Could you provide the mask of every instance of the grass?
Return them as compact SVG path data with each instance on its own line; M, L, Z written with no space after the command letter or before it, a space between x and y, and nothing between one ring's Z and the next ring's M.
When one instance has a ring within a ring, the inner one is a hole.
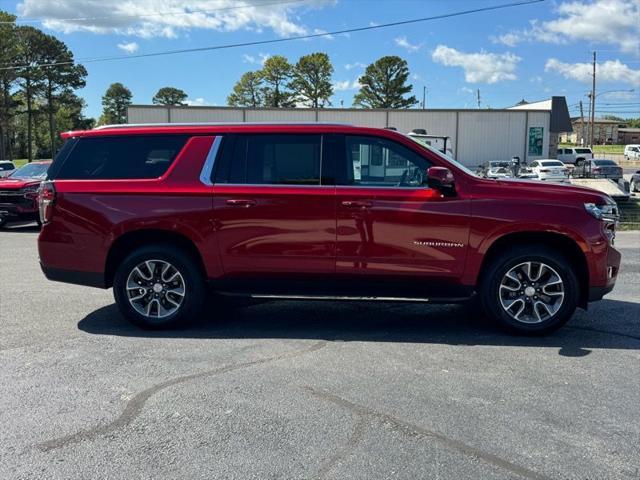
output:
M622 155L624 152L624 145L593 145L593 152L596 153L618 154ZM577 146L573 144L564 143L559 145L559 147L564 148L569 148Z
M27 159L14 159L13 162L17 169L18 168L19 168L27 163Z

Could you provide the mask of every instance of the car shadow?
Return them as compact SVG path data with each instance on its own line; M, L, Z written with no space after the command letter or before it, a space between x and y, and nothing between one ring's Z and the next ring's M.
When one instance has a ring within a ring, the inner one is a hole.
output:
M640 318L640 304L613 300L604 300L590 307L589 312L579 311L567 325L554 333L543 337L530 337L510 335L503 332L467 305L426 305L422 304L274 301L239 307L213 307L186 328L154 331L140 329L123 318L115 305L105 306L89 314L79 322L78 328L90 334L135 337L221 339L308 339L336 341L419 343L430 344L543 347L558 348L559 355L575 357L587 356L593 349L640 349L640 327L635 319Z

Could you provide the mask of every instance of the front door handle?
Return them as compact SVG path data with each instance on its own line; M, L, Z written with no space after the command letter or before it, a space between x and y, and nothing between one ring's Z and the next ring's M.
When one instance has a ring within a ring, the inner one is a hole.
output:
M247 208L253 206L255 206L257 202L255 200L249 199L228 199L227 201L226 199L226 204L230 206L235 206Z
M368 208L372 207L372 202L368 201L349 200L341 201L341 205L345 207L352 208Z

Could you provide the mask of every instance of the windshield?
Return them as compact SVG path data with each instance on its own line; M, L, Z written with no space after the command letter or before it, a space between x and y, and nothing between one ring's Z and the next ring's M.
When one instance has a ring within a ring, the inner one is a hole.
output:
M435 154L442 159L452 164L456 167L468 174L472 176L477 177L477 175L467 167L448 155L444 154L439 150L417 140L419 139L410 136L406 136L423 148Z
M45 164L41 163L37 164L33 163L31 164L27 164L14 171L10 176L10 178L40 178L44 179L46 175L49 164Z

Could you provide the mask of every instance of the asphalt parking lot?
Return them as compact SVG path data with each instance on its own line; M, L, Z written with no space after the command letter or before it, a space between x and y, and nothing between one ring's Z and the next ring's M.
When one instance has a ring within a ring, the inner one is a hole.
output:
M212 305L208 314L187 330L149 333L130 326L118 315L110 291L47 282L38 268L36 246L37 231L32 227L16 227L0 232L0 426L0 479L172 478L363 478L508 478L601 479L640 478L640 232L621 232L617 243L623 254L623 265L617 288L604 300L577 314L567 327L547 338L525 338L503 335L466 306L391 304L271 302L233 309Z

